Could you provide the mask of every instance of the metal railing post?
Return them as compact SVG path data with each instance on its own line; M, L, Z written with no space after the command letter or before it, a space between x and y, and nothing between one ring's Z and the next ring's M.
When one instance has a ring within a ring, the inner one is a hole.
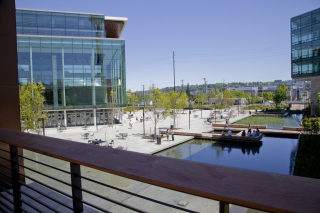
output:
M11 167L11 171L13 192L14 210L15 213L22 213L22 208L21 210L22 205L20 188L19 179L20 181L19 168L19 164L18 166L19 161L18 152L18 147L10 145L10 153Z
M219 203L219 213L229 213L229 203L221 201Z
M81 176L80 165L78 164L72 163L70 162L71 181L72 189L73 206L74 212L79 213L83 212L82 193L82 189L81 191L82 186L81 181Z

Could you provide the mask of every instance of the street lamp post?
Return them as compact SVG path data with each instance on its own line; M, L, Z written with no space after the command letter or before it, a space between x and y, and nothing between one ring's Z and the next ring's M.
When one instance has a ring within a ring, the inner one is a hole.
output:
M44 118L38 118L38 121L41 121L43 122L43 136L45 136L45 131ZM39 123L39 129L40 127L40 122Z
M191 108L190 109L191 105L191 98L189 101L189 130L190 128L190 120Z
M215 109L215 124L216 122L216 103L214 103Z

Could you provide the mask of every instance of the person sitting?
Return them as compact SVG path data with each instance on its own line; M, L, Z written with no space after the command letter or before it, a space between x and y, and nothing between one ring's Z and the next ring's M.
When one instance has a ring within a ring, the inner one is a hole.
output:
M228 131L228 136L232 136L232 133L230 129Z
M248 131L247 133L247 137L251 137L251 132Z
M256 134L258 137L260 135L260 131L257 127Z
M210 122L209 117L208 119L207 117L207 122L211 123Z
M254 137L256 136L256 133L254 129L253 132L251 136Z
M242 136L246 136L246 133L244 129L241 135Z
M223 136L225 136L225 134L223 130L221 134Z

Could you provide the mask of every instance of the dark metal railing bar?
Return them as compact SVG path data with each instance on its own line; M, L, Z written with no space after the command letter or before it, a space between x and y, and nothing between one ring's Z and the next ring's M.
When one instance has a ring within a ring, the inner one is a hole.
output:
M25 159L26 159L30 161L32 161L36 163L39 163L40 164L54 169L68 174L72 174L70 172L57 168L53 166L47 165L49 164L42 163L38 161L31 159L30 158L19 155L18 156Z
M176 206L156 200L140 195L127 191L126 190L120 189L116 187L106 184L93 180L92 179L81 176L81 178L85 179L92 182L105 186L119 191L132 195L143 199L147 200L164 205L170 207L184 211L189 212L194 212L196 211L189 210Z
M13 201L11 200L7 197L1 193L0 192L0 196L12 204L13 204Z
M0 178L0 182L2 182L9 186L11 188L12 188L12 184L9 183L1 179Z
M11 153L9 151L5 150L0 148L0 151L5 151L3 152Z
M82 204L83 203L89 206L99 210L100 211L107 213L110 213L110 211L108 211L97 206L93 204L82 200Z
M24 166L20 164L17 164L20 166L27 169L39 174L51 179L55 180L56 181L64 184L71 187L71 184L70 184L66 182L50 176L43 173L30 168L26 166Z
M81 176L81 169L79 164L74 163L70 162L70 170L71 174L70 176L72 187L72 199L74 212L83 212L83 203L81 202L83 199L81 188L82 188L82 184L81 182L82 180L80 176Z
M39 183L39 184L44 186L54 191L64 195L65 196L70 198L71 200L72 198L73 197L68 194L52 187L45 184L35 179L21 173L19 173L20 175L25 177L37 183Z
M3 208L2 209L0 205L0 212L7 213L7 210L6 212Z
M111 199L105 197L90 191L85 189L80 189L83 191L87 193L95 196L100 198L104 200L106 200L116 204L124 207L128 209L130 209L137 212L146 212L139 209L137 209L128 205L122 203Z
M39 212L41 212L43 211L33 205L20 198L20 201L25 204L29 206L35 210ZM22 205L20 209L22 209L24 212L25 210L24 211Z
M61 205L73 211L73 208L70 207L63 203L62 203L59 201L53 198L52 198L49 196L43 193L38 190L31 187L24 183L20 181L19 183L32 190L38 193L39 194L40 194L45 197Z
M39 200L33 196L25 192L21 191L20 192L28 197L44 206L49 209L53 211L54 212L59 212L57 211L53 208L49 206L43 202Z
M11 187L12 187L12 184L11 184L4 180L0 179L0 181L5 183ZM7 175L2 172L0 172L0 174L3 174L1 175L5 176ZM11 178L12 177L8 178L11 179Z
M22 207L21 192L20 193L21 186L19 183L20 177L19 173L19 169L20 169L18 164L19 162L19 157L13 154L18 154L18 147L16 146L10 145L10 154L11 168L12 184L12 188L14 205L14 209L15 213L22 213L21 209L20 208Z
M11 168L8 167L1 164L0 165L0 166L7 169L11 171Z
M0 185L0 189L12 196L13 196L13 193L1 186Z
M4 176L10 178L8 179L12 179L12 177L0 171L0 174Z
M14 212L14 209L6 204L0 200L0 205L4 206L6 208L12 212Z
M0 158L5 160L11 162L11 160L0 156Z

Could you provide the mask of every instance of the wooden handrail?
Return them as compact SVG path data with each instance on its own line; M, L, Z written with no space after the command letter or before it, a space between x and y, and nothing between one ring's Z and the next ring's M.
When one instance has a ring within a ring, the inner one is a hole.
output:
M320 206L320 180L308 178L242 169L201 163L150 155L139 153L89 145L88 144L69 141L9 130L0 129L0 141L18 147L63 160L135 180L182 192L203 197L270 212L319 212Z

